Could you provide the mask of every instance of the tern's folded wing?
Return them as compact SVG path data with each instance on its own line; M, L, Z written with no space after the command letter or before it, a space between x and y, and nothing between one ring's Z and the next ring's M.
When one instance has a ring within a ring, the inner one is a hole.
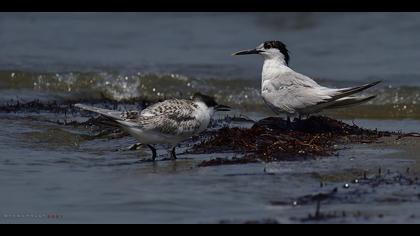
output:
M283 85L294 86L299 86L309 88L316 88L321 86L315 81L307 76L306 76L292 70L282 74L280 79L275 80Z
M263 82L263 89L262 93L265 100L267 102L271 105L273 109L276 108L280 110L281 112L294 113L311 106L328 101L331 97L328 90L326 90L319 86L311 83L301 83L301 80L289 81L273 80Z
M193 111L196 105L191 101L182 99L173 99L169 100L166 100L162 102L156 103L144 109L141 113L142 116L150 116L169 115L173 114L182 115L186 115L186 116L190 115Z
M135 119L129 119L122 121L118 122L123 125L140 129L147 131L155 131L161 133L170 135L185 136L191 136L197 133L200 129L202 122L194 117L192 113L188 113L183 110L174 110L164 114L143 116L145 115L140 116Z

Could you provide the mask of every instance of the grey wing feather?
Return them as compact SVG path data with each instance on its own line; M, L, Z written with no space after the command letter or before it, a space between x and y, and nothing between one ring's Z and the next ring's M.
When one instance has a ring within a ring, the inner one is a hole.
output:
M307 76L291 70L292 71L285 72L283 76L282 74L282 77L287 77L288 79L286 83L286 81L282 81L282 84L287 85L296 85L309 88L316 88L321 86L315 81Z
M145 109L141 112L134 111L126 112L115 111L106 109L98 108L81 104L76 104L75 107L97 113L116 121L122 126L160 132L165 134L190 136L198 131L202 123L193 116L194 109L197 108L195 104L188 100L179 100L175 99L173 100L167 100L163 102L157 103Z
M362 97L346 97L336 100L333 102L332 102L325 107L325 109L330 109L341 108L350 106L367 102L377 97L376 96L375 94L374 96Z
M134 126L137 128L151 131L155 131L166 134L177 135L183 135L190 136L198 131L201 126L201 122L193 117L192 116L176 114L168 115L147 116L141 117L135 121L127 121L119 122L125 125Z
M122 113L123 112L106 109L94 107L82 104L75 104L74 106L78 108L96 113L100 114L106 117L110 118L114 120L122 120Z
M155 130L162 133L176 135L184 135L189 136L197 131L201 126L201 122L193 116L194 109L197 108L195 104L188 100L174 99L172 100L167 100L150 106L142 111L140 115L135 119L126 120L123 124L135 126L140 129Z
M333 89L321 86L310 78L302 74L292 71L286 73L281 76L288 79L269 80L264 86L265 100L269 100L272 105L274 105L273 110L279 109L290 113L300 112L298 111L312 107L318 109L326 107L335 101L352 95L374 86L381 82L380 81L356 87L339 89Z
M166 100L162 102L156 103L142 110L141 115L144 116L154 116L159 115L176 113L180 113L184 111L186 115L192 113L194 108L196 108L195 104L188 100L180 99L172 99L170 100Z
M301 109L321 103L328 100L332 98L328 91L324 89L317 84L312 80L304 82L304 78L300 79L296 79L299 77L293 77L294 79L290 80L288 84L280 80L271 80L266 84L264 84L263 88L264 96L265 100L269 100L271 104L289 113L294 113Z
M381 81L378 81L371 83L360 86L348 88L339 89L335 89L337 92L337 94L333 96L334 101L335 100L349 96L354 95L352 94L358 93L362 91L372 87L380 83L381 83Z
M317 104L334 101L343 98L347 97L365 90L374 86L382 82L378 81L360 86L352 87L349 88L333 89L321 86L314 81L310 78L302 74L295 72L288 72L291 79L291 86L298 86L302 88L306 89L306 92L300 93L303 97L301 102L306 101L307 105L313 104ZM318 103L314 101L319 100ZM312 99L307 99L312 97L313 94ZM299 100L299 97L296 98Z
M360 86L348 88L338 89L331 89L325 88L329 93L331 97L331 98L325 100L316 104L320 108L324 108L331 107L329 108L338 107L342 106L340 105L345 106L366 102L365 101L373 99L376 96L368 97L363 97L351 96L354 94L358 93L374 86L380 83L381 81L371 83Z

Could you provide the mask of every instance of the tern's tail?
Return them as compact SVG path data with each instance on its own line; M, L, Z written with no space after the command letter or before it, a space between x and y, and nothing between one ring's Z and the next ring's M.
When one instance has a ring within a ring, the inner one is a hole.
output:
M330 109L341 108L359 104L367 102L377 97L376 96L375 94L374 96L364 97L345 97L337 100L333 102L329 105L324 108L326 109Z
M75 104L74 106L79 108L85 110L100 114L104 116L113 120L121 120L121 112L117 111L110 110L106 109L98 108L86 105L80 104Z
M332 97L332 100L336 100L353 95L354 94L362 91L372 87L380 83L381 83L381 81L377 81L372 83L350 88L338 89L336 91L337 94Z

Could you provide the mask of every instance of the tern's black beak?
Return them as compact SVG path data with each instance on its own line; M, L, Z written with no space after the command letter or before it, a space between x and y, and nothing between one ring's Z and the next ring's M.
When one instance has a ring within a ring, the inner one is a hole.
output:
M223 105L219 105L221 104L215 106L215 111L230 111L231 109L231 107Z
M245 50L237 52L232 54L232 56L237 55L243 55L254 54L258 54L262 51L261 50L253 49L249 50Z

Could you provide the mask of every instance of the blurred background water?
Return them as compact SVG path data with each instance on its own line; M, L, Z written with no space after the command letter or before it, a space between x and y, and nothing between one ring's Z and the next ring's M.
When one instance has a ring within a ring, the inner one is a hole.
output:
M417 105L420 101L419 89L420 83L419 60L420 14L416 13L0 13L0 41L1 45L0 72L0 99L6 100L13 96L15 90L26 90L26 96L36 91L35 97L55 93L62 97L92 98L101 94L111 99L117 100L147 97L184 97L198 90L215 95L218 99L242 109L254 110L263 107L259 92L262 59L257 56L241 57L231 57L231 53L242 49L251 48L266 40L280 40L286 43L291 53L291 68L316 79L323 84L331 86L348 86L376 80L384 80L382 87L378 88L379 97L370 105L386 105L396 112L382 116L406 118L419 118L420 112Z
M362 106L327 113L338 118L355 121L365 127L404 131L419 131L420 107L420 13L304 13L0 13L0 105L33 101L66 103L81 101L101 102L186 97L197 91L210 94L241 112L261 117L273 114L264 105L259 92L262 60L259 56L231 57L233 52L254 47L267 40L282 40L291 52L291 67L325 85L339 87L358 85L369 81L384 80L381 85L366 92L378 94L378 98ZM322 168L338 170L350 168L349 161L333 159L317 162L304 163L309 169L300 170L302 163L285 163L290 172L283 172L282 165L274 176L262 173L265 164L208 168L195 168L196 161L190 160L171 163L132 165L140 157L149 157L148 151L134 152L119 152L114 150L132 144L134 140L128 137L116 140L99 139L87 141L80 137L88 131L61 126L50 122L63 119L64 115L36 112L18 113L0 112L0 181L2 188L0 199L0 214L35 213L62 214L66 222L215 222L223 219L250 219L275 216L287 220L295 211L291 208L273 208L268 202L276 200L290 201L293 197L318 189L320 183L311 173ZM359 168L373 168L387 163L382 160L366 162L361 158ZM34 218L10 219L0 217L0 221L25 222L45 222ZM205 157L186 155L199 161ZM402 209L394 215L406 214ZM361 204L353 208L366 209ZM309 208L301 208L299 214Z

